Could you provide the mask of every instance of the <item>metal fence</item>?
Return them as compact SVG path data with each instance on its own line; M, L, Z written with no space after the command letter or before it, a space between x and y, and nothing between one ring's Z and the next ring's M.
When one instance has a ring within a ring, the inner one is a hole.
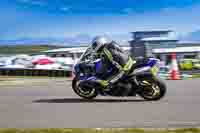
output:
M11 68L0 68L0 75L3 76L41 76L56 77L70 77L71 75L71 71L63 70L52 70L36 69L27 69Z

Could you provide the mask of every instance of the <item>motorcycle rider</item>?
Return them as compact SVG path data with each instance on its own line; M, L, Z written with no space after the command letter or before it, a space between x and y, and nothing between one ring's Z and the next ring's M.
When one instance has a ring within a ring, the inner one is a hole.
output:
M109 89L110 86L115 83L120 79L128 74L132 68L136 61L134 60L120 48L118 44L114 41L107 38L103 36L98 36L94 38L91 45L92 50L98 54L103 61L104 64L105 62L108 66L112 64L113 65L118 69L118 72L111 75L105 80L101 79L98 79L97 82L101 84L104 88L105 90Z

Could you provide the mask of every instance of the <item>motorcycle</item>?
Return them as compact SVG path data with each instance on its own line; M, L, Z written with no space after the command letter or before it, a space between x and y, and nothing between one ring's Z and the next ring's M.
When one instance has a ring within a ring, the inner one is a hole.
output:
M142 97L143 99L148 100L155 100L153 101L159 100L165 96L166 92L166 86L165 84L157 75L159 69L158 64L158 60L154 58L141 58L137 59L131 72L126 76L120 80L116 84L109 86L108 90L101 89L103 88L99 83L95 82L96 80L105 78L110 74L117 71L115 67L111 65L112 66L107 66L105 67L101 59L97 58L95 53L92 52L91 48L88 48L81 56L79 60L75 65L73 69L73 72L75 76L72 82L72 87L74 92L81 97L85 99L92 99L98 96L98 95L107 96L123 97L127 96L130 97L134 97L138 95Z

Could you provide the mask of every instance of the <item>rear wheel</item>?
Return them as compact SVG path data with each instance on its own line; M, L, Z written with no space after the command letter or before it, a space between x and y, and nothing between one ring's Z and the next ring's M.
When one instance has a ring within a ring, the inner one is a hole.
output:
M77 77L75 77L72 82L72 87L75 93L81 97L85 99L91 99L95 98L98 94L95 88L88 87L84 86L86 87L80 87L79 82L80 81L75 78Z
M138 94L146 100L159 100L165 96L166 92L166 86L164 82L160 79L155 77L145 77L147 78L142 78L140 81L141 87L142 85L142 91Z

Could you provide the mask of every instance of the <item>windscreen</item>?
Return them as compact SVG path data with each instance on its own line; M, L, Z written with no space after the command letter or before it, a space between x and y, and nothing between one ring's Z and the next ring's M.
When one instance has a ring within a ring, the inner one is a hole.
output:
M88 61L92 61L96 59L96 55L97 55L93 50L91 46L89 46L86 50L81 56L79 61L83 62Z

